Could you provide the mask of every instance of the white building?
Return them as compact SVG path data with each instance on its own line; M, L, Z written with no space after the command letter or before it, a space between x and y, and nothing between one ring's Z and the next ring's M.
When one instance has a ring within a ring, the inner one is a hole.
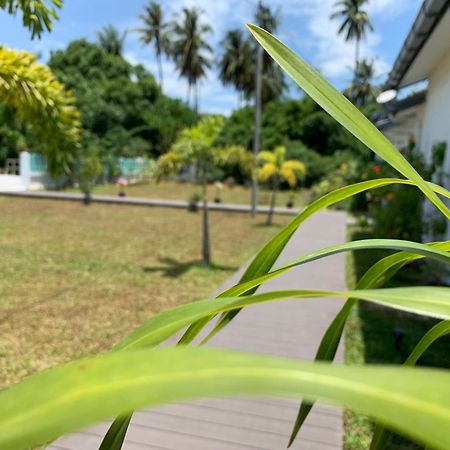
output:
M443 169L442 183L448 190L450 186L450 7L450 0L425 0L403 45L387 81L387 88L399 90L425 80L428 81L426 96L422 96L422 101L413 102L407 107L392 112L385 123L378 123L379 128L398 146L402 147L402 139L407 139L412 135L415 139L417 149L423 153L427 162L431 161L432 149L435 144L446 142L447 148ZM447 224L447 239L450 239L450 224ZM393 103L390 107L396 108L403 101ZM431 214L431 209L426 208L427 214ZM403 100L407 101L410 96Z

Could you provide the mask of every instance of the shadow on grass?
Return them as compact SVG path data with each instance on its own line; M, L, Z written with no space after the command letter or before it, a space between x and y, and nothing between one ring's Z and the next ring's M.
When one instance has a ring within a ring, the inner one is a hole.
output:
M148 273L161 272L164 277L175 278L183 275L192 268L199 268L207 270L213 270L234 272L234 271L238 270L238 267L226 266L212 263L208 266L205 266L202 261L198 260L186 261L182 262L172 258L168 257L159 258L159 262L163 265L152 267L143 267L143 272Z
M252 227L259 228L266 228L270 229L271 228L276 229L280 229L286 226L284 225L286 224L273 223L270 225L269 225L264 221L265 222L260 222L252 224Z

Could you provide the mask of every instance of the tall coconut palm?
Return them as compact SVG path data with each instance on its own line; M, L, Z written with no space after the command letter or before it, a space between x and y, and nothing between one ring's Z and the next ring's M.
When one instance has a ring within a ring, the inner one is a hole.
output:
M267 52L263 52L262 71L262 91L261 95L263 104L275 98L279 98L286 88L286 84L283 72L270 56ZM275 33L281 22L280 9L273 10L268 6L261 2L259 2L255 16L256 23L262 28L273 34ZM250 95L254 95L254 86L250 86L248 94ZM260 46L256 42L255 45Z
M351 86L343 92L345 95L358 106L363 107L369 102L375 100L376 94L372 84L374 76L374 71L373 62L363 59L358 62L355 78Z
M113 55L122 55L124 47L125 39L128 31L121 33L118 29L111 25L109 25L104 27L101 31L97 33L98 39L100 46L104 48L107 52Z
M207 76L206 72L211 66L210 54L212 53L212 49L206 40L206 36L212 32L212 28L207 24L201 23L201 18L202 10L197 8L183 8L181 17L174 23L173 28L174 39L171 52L179 72L182 77L186 78L188 84L187 99L189 104L191 93L193 89L194 107L196 112L198 109L198 101L199 93L198 84L201 79Z
M224 85L231 85L239 92L241 99L245 97L249 89L248 86L253 82L254 78L253 48L251 43L248 38L244 37L243 31L238 29L228 31L224 39L222 40L221 45L224 51L218 63L219 69L219 75L220 79Z
M266 182L270 181L272 184L272 196L267 221L267 225L271 225L276 201L276 194L281 182L282 181L286 181L292 189L297 185L299 180L306 172L305 166L302 162L295 160L285 160L286 148L282 146L278 146L273 152L267 151L262 151L258 153L258 160L261 165L259 172L259 180L262 182Z
M143 23L143 27L136 30L140 33L140 40L147 45L153 43L158 65L160 87L163 91L163 71L161 58L162 54L170 55L170 41L168 31L169 24L164 21L164 15L160 4L153 1L150 1L144 8L144 12L139 16Z
M336 11L331 15L331 19L341 18L342 22L338 30L338 34L345 33L345 40L350 41L355 40L355 58L354 75L356 80L359 57L360 40L365 38L367 29L373 32L373 26L367 12L361 8L369 1L367 0L338 0L335 4Z
M257 45L256 49L255 78L254 88L255 108L255 120L253 144L254 168L254 175L257 171L257 155L260 150L261 118L262 112L263 76L264 72L273 67L273 62L266 52L264 52L261 46ZM255 20L258 25L269 32L274 33L279 23L279 16L278 12L274 13L271 11L270 7L266 6L259 0L255 16ZM252 217L256 216L258 186L256 177L253 176L252 184L251 209ZM281 81L284 75L281 74Z

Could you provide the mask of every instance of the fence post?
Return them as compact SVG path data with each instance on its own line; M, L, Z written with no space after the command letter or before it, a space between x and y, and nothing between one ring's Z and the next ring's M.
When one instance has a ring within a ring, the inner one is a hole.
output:
M21 181L25 189L25 190L29 190L31 182L31 162L30 153L28 152L20 152L20 164L19 166Z

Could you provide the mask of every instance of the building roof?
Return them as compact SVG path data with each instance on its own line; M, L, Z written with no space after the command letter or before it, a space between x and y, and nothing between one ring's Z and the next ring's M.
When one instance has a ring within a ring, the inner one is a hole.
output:
M450 50L450 14L449 10L450 0L425 0L406 39L390 73L387 82L387 88L392 88L397 89L417 82L428 78L430 72L444 55L444 54Z

